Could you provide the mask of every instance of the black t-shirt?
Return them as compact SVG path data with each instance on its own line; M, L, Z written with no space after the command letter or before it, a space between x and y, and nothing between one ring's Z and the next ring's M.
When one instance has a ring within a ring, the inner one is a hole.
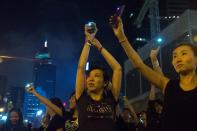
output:
M4 124L0 126L0 131L28 131L28 128L23 125L12 125Z
M116 124L116 131L136 131L136 127L135 124L130 122L131 123L127 122L124 122L124 121L120 115L117 119Z
M65 131L78 131L79 126L78 119L79 118L75 118L73 117L74 111L69 111L67 112L65 118L66 116L65 125Z
M86 92L85 90L84 92L81 96L77 101L79 117L79 131L114 131L115 129L115 120L114 122L115 116L115 110L117 103L117 102L114 98L111 92L104 93L103 97L104 98L99 101L95 101L88 96Z
M179 85L180 80L170 80L167 85L165 90L164 103L164 115L162 131L197 131L197 88L194 89L190 91L183 91Z
M147 130L152 131L161 131L162 123L162 116L163 116L162 114L158 114L155 109L155 105L154 107L156 101L154 100L150 100L148 101L147 116Z
M64 128L65 121L64 118L56 114L57 115L53 116L54 117L50 120L47 128L46 131L56 131L57 129Z

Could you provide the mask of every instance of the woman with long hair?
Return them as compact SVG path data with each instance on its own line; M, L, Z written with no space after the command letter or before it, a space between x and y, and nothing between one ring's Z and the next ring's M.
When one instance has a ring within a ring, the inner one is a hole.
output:
M0 131L28 131L28 128L24 126L23 120L23 116L21 110L17 108L12 108L8 113L7 119L5 123L5 125L4 123L0 129Z

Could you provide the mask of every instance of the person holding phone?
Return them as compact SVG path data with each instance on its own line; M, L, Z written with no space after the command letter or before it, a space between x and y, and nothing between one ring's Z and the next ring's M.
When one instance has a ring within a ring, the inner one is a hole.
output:
M137 125L139 124L139 120L135 111L132 105L132 103L131 105L127 97L125 96L123 96L123 99L122 97L124 104L122 111L121 111L119 116L117 116L116 124L117 128L117 131L136 131Z
M46 107L46 114L48 114L50 118L50 122L49 120L48 124L46 128L46 131L63 131L65 122L65 118L64 118L66 113L65 110L65 109L60 99L56 97L49 99L45 98L45 97L40 95L35 89L32 83L31 85L30 83L29 87L26 88L27 92L31 93L32 94L43 103Z
M181 43L174 48L172 54L172 64L177 73L178 73L179 77L178 79L171 79L155 71L145 64L138 54L133 48L127 38L124 32L123 25L121 18L119 16L118 21L118 27L113 29L115 36L118 38L119 42L123 48L130 60L138 71L140 71L142 75L146 78L157 87L163 91L164 97L163 117L162 124L162 131L196 131L197 129L196 119L197 117L197 76L196 72L197 64L197 47L187 42Z
M97 30L93 33L88 32L88 25L85 25L85 34L86 40L79 60L76 79L76 97L78 109L79 119L79 131L115 131L115 113L121 85L122 69L119 63L115 59L101 44L95 37ZM85 68L91 46L95 47L101 54L105 59L113 71L112 80L110 88L108 87L108 83L110 83L109 78L105 69L99 66L92 67L88 72L86 77Z

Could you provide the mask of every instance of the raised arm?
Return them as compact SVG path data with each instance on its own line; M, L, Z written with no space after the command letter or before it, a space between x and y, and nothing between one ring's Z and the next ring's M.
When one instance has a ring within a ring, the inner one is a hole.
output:
M39 99L41 103L42 103L46 106L48 107L60 116L64 116L63 115L62 109L57 106L54 104L48 99L42 96L38 93L36 91L33 86L32 86L28 88L27 91L28 92L32 94L37 98Z
M149 95L149 100L151 100L151 101L156 99L156 96L155 87L152 83L151 86L151 87Z
M136 112L133 107L130 103L127 97L125 96L123 97L124 101L124 106L128 108L131 113L132 117L133 116L135 124L137 125L139 122L139 120L137 116Z
M150 57L153 68L153 70L161 74L162 76L163 74L161 67L159 66L159 62L157 58L157 57L160 47L156 48L158 49L152 49L150 53ZM156 93L155 84L154 86L151 82L151 89L149 95L149 100L155 100L156 96L155 97Z
M85 87L85 68L88 58L91 44L89 43L94 37L96 33L96 32L93 34L88 33L86 24L85 26L85 36L86 38L84 46L82 50L82 51L78 64L76 79L76 99L80 99L79 98L83 92Z
M122 73L122 69L121 66L111 54L106 50L96 38L94 38L91 42L99 51L105 59L109 65L112 69L113 71L112 82L111 91L115 99L118 100L119 95L121 86Z
M148 66L144 64L144 63L138 54L133 48L129 42L127 38L124 33L123 26L121 18L118 18L118 26L117 28L113 28L114 33L118 39L120 43L127 55L130 60L136 68L136 69L140 71L144 77L145 77L152 83L158 87L162 90L164 91L167 84L169 80L168 78L154 71Z
M163 75L162 69L161 68L159 64L159 62L157 58L157 56L159 52L160 47L156 48L158 49L152 49L150 55L151 62L154 70L162 75Z

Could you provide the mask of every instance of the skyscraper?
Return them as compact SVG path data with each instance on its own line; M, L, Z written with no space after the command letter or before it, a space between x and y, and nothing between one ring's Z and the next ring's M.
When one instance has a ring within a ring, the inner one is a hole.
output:
M56 66L52 64L52 62L49 51L48 52L47 42L47 40L44 45L40 50L37 54L36 52L35 58L37 62L35 62L34 69L34 82L36 87L38 86L42 88L42 90L46 92L47 97L50 98L55 96L56 76Z
M55 93L56 79L56 66L52 64L52 60L51 59L49 51L48 53L47 40L44 44L44 45L35 55L35 61L33 70L34 74L34 86L37 92L43 96L47 97L48 98L54 97ZM25 95L25 103L24 110L25 118L31 121L34 121L36 114L39 110L45 110L43 106L36 97L31 94L27 93Z

